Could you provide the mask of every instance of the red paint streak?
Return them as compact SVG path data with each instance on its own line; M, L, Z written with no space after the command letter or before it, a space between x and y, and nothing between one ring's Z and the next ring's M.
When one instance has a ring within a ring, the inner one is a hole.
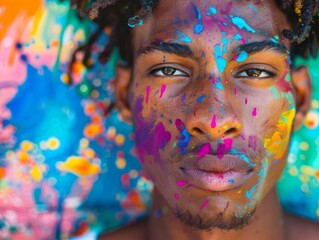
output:
M214 128L216 127L216 115L214 115L211 122L211 127Z
M166 89L166 85L165 84L161 86L160 97L161 99Z
M209 200L207 199L206 199L201 206L200 209L201 210L207 205Z
M149 96L150 92L150 86L148 85L146 89L146 103L148 103Z

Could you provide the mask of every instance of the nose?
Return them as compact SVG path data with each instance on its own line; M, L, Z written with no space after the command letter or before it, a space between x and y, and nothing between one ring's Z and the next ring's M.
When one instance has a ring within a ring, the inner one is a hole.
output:
M194 111L188 115L185 124L186 129L192 136L200 138L207 138L210 140L216 140L226 138L234 138L240 134L242 129L242 125L239 121L237 117L231 107L227 107L227 110L222 107L226 107L225 105L222 106L220 102L216 102L214 99L209 105L203 104L198 105ZM209 109L215 109L212 111ZM214 101L216 103L211 103Z

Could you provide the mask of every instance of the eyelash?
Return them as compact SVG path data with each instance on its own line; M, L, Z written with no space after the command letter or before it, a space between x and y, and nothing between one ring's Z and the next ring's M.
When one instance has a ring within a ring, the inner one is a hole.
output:
M276 76L276 74L270 71L260 68L248 68L250 69L246 69L235 74L235 77L240 78L245 78L260 79L264 79L271 78ZM267 74L267 76L250 76L248 75L248 71L259 71L260 73L260 75ZM244 74L242 73L246 73L246 76L240 76L240 74Z
M239 72L235 74L235 77L240 78L263 79L271 78L276 76L276 74L270 71L260 68L250 68ZM151 70L150 74L159 77L186 77L190 75L186 73L186 72L177 68L168 66L163 66L165 67L162 67ZM255 71L259 72L260 75L258 76L249 76L248 73L249 75L248 71ZM165 74L163 71L165 70L169 70L173 71L172 74ZM241 75L246 72L246 76ZM268 76L261 76L263 75L267 74L266 75ZM160 74L157 73L161 72L160 73Z
M163 66L165 67L162 67L151 70L150 74L155 76L162 77L187 77L190 75L184 71L177 68L168 66ZM177 72L179 73L175 75L166 74L162 71L166 69L170 69L173 70L173 74L174 74ZM161 74L158 74L158 72L161 72Z

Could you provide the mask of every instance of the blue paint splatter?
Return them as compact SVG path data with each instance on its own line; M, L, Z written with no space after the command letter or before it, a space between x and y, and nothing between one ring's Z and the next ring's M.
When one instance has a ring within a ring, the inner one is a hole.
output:
M202 18L201 14L199 10L195 5L194 3L193 5L194 9L195 9L198 21L198 22L194 27L194 32L195 34L199 34L204 30L204 26L202 24Z
M181 41L186 43L190 43L192 42L191 38L187 36L187 35L182 32L178 30L175 32L175 33L179 39Z
M246 60L248 57L248 53L245 51L241 51L237 57L236 61L238 62L242 62Z
M202 95L196 99L197 102L201 104L202 104L203 100L205 99L207 95Z
M240 29L245 29L250 32L254 33L257 31L255 30L248 25L245 21L245 20L239 17L234 17L230 15L230 16L232 23Z
M187 152L187 148L190 141L190 135L186 129L183 123L180 119L176 119L175 124L181 135L182 136L178 138L178 145L180 149L182 154L185 154Z
M225 59L222 57L223 53L221 50L220 45L218 44L216 44L214 48L215 49L215 53L213 53L213 54L215 58L216 64L217 62L217 67L220 73L223 73L225 69L227 63Z

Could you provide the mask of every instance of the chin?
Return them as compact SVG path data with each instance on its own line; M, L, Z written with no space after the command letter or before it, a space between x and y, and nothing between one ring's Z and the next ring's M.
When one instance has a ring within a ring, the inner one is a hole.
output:
M180 204L174 206L174 212L176 217L184 224L195 229L203 231L213 231L214 229L225 230L237 230L242 229L249 224L256 210L256 203L252 203L241 206L230 200L231 201L226 201L226 205L220 207L221 203L215 205L214 203L208 204L202 209L195 209L191 207L190 208L191 204L186 204L189 206L184 206Z

